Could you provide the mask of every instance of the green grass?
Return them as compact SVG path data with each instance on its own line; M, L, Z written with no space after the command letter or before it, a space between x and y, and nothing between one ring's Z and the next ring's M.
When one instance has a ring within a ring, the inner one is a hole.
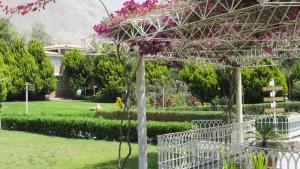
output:
M41 135L21 132L0 130L0 168L11 169L38 169L42 168L67 169L115 169L118 163L117 164L118 142L97 141L93 140L69 139L56 137L52 137ZM149 168L153 169L157 168L157 147L148 145L148 156ZM137 145L133 143L133 153L126 168L129 169L133 169L138 168ZM124 148L124 155L126 150ZM123 147L126 147L125 143Z
M90 110L91 108L96 106L96 103L91 101L75 100L58 100L54 101L35 101L29 102L29 113L70 113L74 114L79 113L88 113L95 112ZM3 102L3 106L2 111L4 113L24 113L25 111L25 102ZM109 111L114 110L114 104L112 103L100 103L100 104L103 109L103 111Z

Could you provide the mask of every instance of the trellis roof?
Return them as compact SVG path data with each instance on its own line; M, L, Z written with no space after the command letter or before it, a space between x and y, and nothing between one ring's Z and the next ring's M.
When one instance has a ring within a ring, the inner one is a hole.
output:
M180 0L175 4L149 12L145 15L129 18L113 29L114 36L120 41L126 42L137 41L164 41L172 43L172 48L164 51L161 55L174 58L178 57L185 58L194 56L207 62L227 64L233 66L238 66L250 64L256 64L256 61L262 58L293 58L298 56L300 37L299 39L300 25L299 1L273 1L263 0L259 3L254 1L234 0Z

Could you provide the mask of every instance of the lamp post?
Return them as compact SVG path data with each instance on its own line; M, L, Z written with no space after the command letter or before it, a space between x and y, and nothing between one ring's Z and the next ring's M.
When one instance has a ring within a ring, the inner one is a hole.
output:
M96 90L97 86L93 86L93 96L96 96Z
M25 111L27 115L28 113L28 96L29 90L33 90L34 89L34 85L27 82L25 82L26 89L25 93L26 91L26 104ZM29 89L30 85L32 87L33 88Z

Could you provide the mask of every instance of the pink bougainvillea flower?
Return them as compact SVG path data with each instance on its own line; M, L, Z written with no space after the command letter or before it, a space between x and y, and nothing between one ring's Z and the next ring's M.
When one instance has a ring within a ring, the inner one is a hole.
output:
M267 47L266 49L265 47L265 52L270 55L274 54L273 53L273 48L271 47Z
M297 16L299 12L300 11L296 8L294 7L292 8L288 11L287 16L289 20L293 20L296 19Z
M11 6L7 5L8 1L7 3L8 0L0 0L0 7L4 13L5 12L8 16L8 14L12 14L17 13L23 15L28 14L29 12L38 10L45 7L48 3L53 2L55 2L55 0L36 0L31 2L25 3L23 3L19 5L15 6Z

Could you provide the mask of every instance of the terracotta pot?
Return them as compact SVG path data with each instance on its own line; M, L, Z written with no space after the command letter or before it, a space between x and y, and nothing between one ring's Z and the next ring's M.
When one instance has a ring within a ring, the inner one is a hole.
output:
M272 157L268 157L267 162L267 168L274 169L272 168L276 168L276 166L278 159L276 156L275 159L270 158ZM274 159L274 162L275 166L273 166L273 161Z

